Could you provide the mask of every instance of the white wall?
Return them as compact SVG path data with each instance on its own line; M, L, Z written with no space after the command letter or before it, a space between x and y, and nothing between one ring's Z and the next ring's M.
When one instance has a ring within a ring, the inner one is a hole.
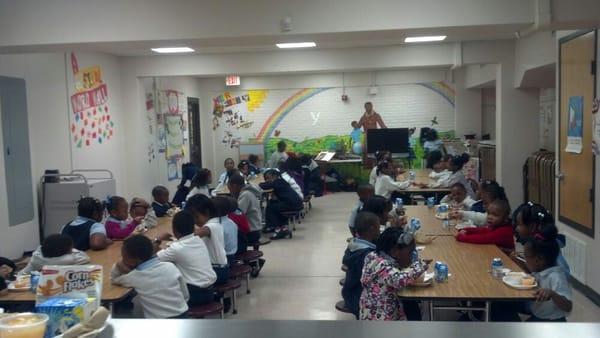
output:
M469 89L467 83L467 67L463 67L455 71L456 106L455 121L455 129L457 137L462 137L466 134L475 134L480 138L482 134L481 123L482 125L481 102L481 96L479 90Z
M489 134L491 139L491 140L495 140L496 136L496 88L481 88L481 103L482 125L482 135Z
M15 258L20 256L23 251L34 250L39 243L37 200L37 190L39 181L45 169L58 169L63 173L69 173L72 169L97 168L108 168L114 172L117 182L118 193L124 193L125 173L127 153L125 146L127 135L123 120L124 112L121 108L121 102L118 58L99 53L82 54L79 58L80 68L97 64L102 67L103 77L108 86L110 112L115 121L115 137L110 142L100 145L74 150L71 139L70 123L72 116L69 97L74 91L66 65L71 63L62 53L49 54L0 55L0 76L8 76L24 78L26 82L32 175L34 190L34 219L30 222L8 228L8 217L6 201L6 189L4 180L0 180L0 233L0 256ZM0 165L0 176L4 177L3 156Z
M556 60L554 51L556 47L556 40L553 32L545 31L541 31L522 38L516 41L515 46L515 86L519 87L527 82L524 78L527 71L533 69L542 67L547 65L554 64Z
M31 54L27 55L0 55L0 76L24 78L26 82L29 128L33 189L36 194L39 181L45 169L58 169L62 172L71 170L68 133L67 96L66 92L64 58L64 54ZM7 206L6 186L4 172L4 156L2 154L0 161L0 256L15 258L20 256L23 251L35 249L39 239L38 224L37 199L34 194L34 219L29 222L14 226L9 226Z
M465 75L465 86L470 89L479 88L486 88L495 87L495 83L497 74L497 64L477 64L475 65L470 65L466 66Z
M555 111L556 93L555 88L542 88L539 93L540 97L539 101L540 103L540 113L539 117L540 131L540 147L551 151L554 150L556 141L556 131L555 133L556 125Z

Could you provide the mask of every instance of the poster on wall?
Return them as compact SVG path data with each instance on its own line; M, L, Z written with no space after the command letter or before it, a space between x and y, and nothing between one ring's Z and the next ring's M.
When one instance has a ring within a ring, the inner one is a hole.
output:
M592 151L595 156L600 156L600 114L598 113L600 109L600 98L595 98L593 102L593 107L592 111L594 124L593 129Z
M568 113L569 112L568 118L567 137L567 145L565 151L571 153L575 153L580 154L582 151L583 125L583 96L572 96L569 99Z
M96 144L102 144L107 142L114 136L114 123L109 112L109 101L107 84L103 82L102 75L102 71L100 65L94 65L80 68L75 53L71 53L70 57L74 90L74 94L70 96L70 100L72 111L72 115L70 121L70 129L73 142L77 148L87 147Z
M167 160L167 171L168 179L169 181L178 180L180 179L179 170L178 159L176 158L172 158Z
M166 135L166 156L170 159L183 157L184 153L183 152L184 149L183 144L182 119L181 115L165 115Z

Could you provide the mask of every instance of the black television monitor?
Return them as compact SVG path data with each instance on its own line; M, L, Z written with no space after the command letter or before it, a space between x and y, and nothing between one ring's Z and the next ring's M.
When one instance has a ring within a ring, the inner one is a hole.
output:
M374 153L378 151L388 151L394 154L402 154L409 153L409 128L388 128L386 129L369 129L367 132L367 153Z

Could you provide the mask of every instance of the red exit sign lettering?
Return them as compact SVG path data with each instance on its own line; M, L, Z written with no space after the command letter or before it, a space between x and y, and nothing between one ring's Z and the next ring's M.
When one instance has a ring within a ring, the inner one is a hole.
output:
M239 86L241 82L240 83L240 78L239 76L231 75L229 76L227 76L225 80L226 86Z

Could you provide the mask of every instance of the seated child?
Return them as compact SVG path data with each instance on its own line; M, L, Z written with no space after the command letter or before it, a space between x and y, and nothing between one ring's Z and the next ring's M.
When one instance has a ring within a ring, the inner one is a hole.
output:
M213 269L217 275L217 279L214 285L219 285L225 283L229 280L229 267L227 259L227 255L225 249L224 230L219 220L217 211L213 201L204 195L198 194L190 198L186 204L185 210L191 212L194 217L196 227L195 234L202 238L208 250L209 256Z
M536 234L540 234L544 237L553 237L550 235L544 235L549 232L551 233L556 232L557 243L560 249L565 247L565 236L559 234L553 219L551 213L539 204L528 202L518 207L513 214L513 223L515 224L516 236L516 241L521 244L525 244L528 238L535 236ZM568 277L570 273L570 267L559 249L559 254L557 258L557 264Z
M29 274L33 271L40 271L44 265L80 265L90 263L90 258L83 252L73 248L73 241L70 236L59 234L54 234L45 238L41 246L34 251L29 262L25 268L19 272L19 275Z
M314 194L314 196L318 197L322 196L323 192L323 182L321 178L321 172L319 166L313 158L308 155L303 155L300 160L304 174L304 195Z
M493 244L506 251L510 252L514 250L513 227L510 223L509 217L510 213L510 208L508 202L503 200L497 200L488 205L487 222L485 227L466 228L460 231L456 236L456 240L462 242L478 244Z
M279 168L280 164L288 159L288 155L286 152L287 144L283 141L279 141L277 144L277 151L276 151L272 153L268 164L271 169Z
M527 266L539 285L539 289L535 293L536 301L528 303L532 316L526 321L547 321L566 322L566 318L572 310L572 294L570 285L562 268L557 265L557 260L560 250L557 240L557 231L552 232L547 232L547 238L538 233L528 239L525 245L525 258Z
M380 221L378 216L368 211L359 212L354 223L355 236L349 243L343 257L342 263L348 268L342 290L342 294L347 308L350 309L357 319L359 318L359 302L362 291L361 279L365 256L369 253L375 250L377 240L380 234Z
M418 258L414 237L416 230L409 226L404 230L395 227L387 229L382 233L377 241L376 249L365 257L361 280L363 288L360 300L360 320L407 320L407 315L404 310L403 303L398 294L401 289L416 282L428 268L429 261L423 261Z
M295 157L289 157L286 161L280 164L279 170L283 179L288 182L294 191L298 194L301 199L304 199L304 174L301 167L299 160Z
M95 250L102 250L108 246L113 242L108 238L104 224L100 223L102 221L104 210L104 206L100 200L90 197L82 197L78 203L78 217L63 227L60 234L66 235L72 238L74 244L74 248L82 251L86 251L90 249Z
M359 212L367 211L373 213L379 217L380 221L380 226L384 228L393 227L403 227L406 223L405 217L401 216L398 210L393 210L393 205L390 200L378 195L374 195L367 200L362 208Z
M503 187L501 187L496 181L485 181L481 183L478 193L480 198L480 201L474 203L471 207L471 211L452 211L451 218L467 220L471 221L474 225L479 226L485 225L487 218L486 208L494 201L498 199L508 201Z
M224 162L224 166L225 170L219 177L218 181L217 182L217 186L213 191L213 196L217 196L215 192L220 191L225 187L227 183L229 178L231 177L233 172L236 171L237 173L234 160L231 158L227 158Z
M141 311L144 318L184 318L188 309L187 302L189 296L187 287L181 274L174 264L167 262L161 262L154 254L154 248L151 240L143 235L134 235L125 240L121 249L122 259L113 266L111 273L111 283L126 287L133 288L137 294L134 298L134 312Z
M470 156L464 152L464 154L452 157L453 158L449 161L449 165L448 169L452 172L448 177L441 178L435 183L430 186L434 188L443 187L450 187L456 183L460 183L464 186L467 191L467 195L472 198L475 198L475 193L466 178L462 170L465 164L469 162Z
M234 257L238 249L238 230L237 226L227 215L236 210L231 208L232 205L227 196L217 196L212 199L217 212L216 215L223 229L224 239L224 245L228 263L230 265L236 261Z
M455 183L451 188L451 192L442 199L440 203L444 204L448 204L452 208L456 208L462 210L470 210L471 206L476 202L468 196L465 187L460 183Z
M269 169L264 174L265 182L260 184L260 188L264 190L272 190L272 196L275 197L270 200L265 210L266 228L274 230L274 234L271 239L276 240L284 238L288 236L291 238L291 232L287 229L288 219L281 213L287 211L295 211L303 209L303 202L301 197L295 192L287 181L282 178L277 170Z
M260 204L260 200L262 197L262 190L251 184L246 184L245 180L242 177L236 176L229 179L228 186L231 195L237 202L237 208L245 217L249 226L248 231L246 231L246 239L248 243L257 243L260 239L260 231L262 227L262 213ZM235 215L232 219L239 225L239 223L235 221ZM245 231L241 227L240 230Z
M10 266L6 264L0 264L0 296L2 296L6 294L8 294L8 281L13 273L15 268L13 262L12 266ZM0 257L1 258L4 260L4 258Z
M428 155L428 166L431 166L432 171L429 175L430 178L439 181L443 179L448 179L452 173L448 170L449 166L449 162L452 156L448 154L441 156L441 152L434 151Z
M195 195L200 194L210 197L210 191L209 186L212 182L212 175L211 171L205 168L203 168L198 171L194 177L191 182L191 189L189 193L186 198L186 200Z
M352 210L348 224L349 229L353 237L355 233L354 228L355 219L358 213L363 207L365 202L374 195L374 187L369 184L360 184L357 189L357 194L359 198L358 202Z
M208 250L203 240L194 234L195 220L192 214L186 210L176 213L172 221L172 226L173 236L177 239L171 245L164 249L157 252L157 256L160 261L173 263L179 270L183 279L186 284L189 295L188 306L194 306L209 303L214 300L214 294L213 285L217 278L210 261ZM166 233L159 236L154 242L156 250L159 247L162 240L166 240L170 238L170 234Z
M150 205L145 199L136 197L131 200L131 201L129 205L129 213L130 217L134 218L139 217L145 217L148 213L149 208L150 210Z
M128 203L123 197L117 196L111 196L106 200L105 205L109 215L105 222L105 224L107 235L110 239L124 239L133 233L138 225L142 222L144 216L138 216L132 219L128 219Z
M168 211L176 206L169 202L169 190L165 187L160 185L152 188L152 195L154 200L152 203L152 207L157 217L163 217L168 216Z
M410 181L397 182L389 175L393 175L394 170L393 169L390 162L384 161L377 166L377 178L375 184L375 194L390 199L393 192L397 191L401 191L407 189L411 185Z
M262 171L259 165L259 159L258 155L254 154L250 154L248 157L249 166L249 170L251 174L259 175Z
M385 151L376 151L375 156L376 162L371 171L369 177L369 184L375 186L376 181L377 177L378 164L382 162L382 161L386 161L391 162L392 160L391 155L389 152Z
M242 176L248 178L246 177L250 176L250 169L249 162L246 160L241 160L238 165L238 170Z

